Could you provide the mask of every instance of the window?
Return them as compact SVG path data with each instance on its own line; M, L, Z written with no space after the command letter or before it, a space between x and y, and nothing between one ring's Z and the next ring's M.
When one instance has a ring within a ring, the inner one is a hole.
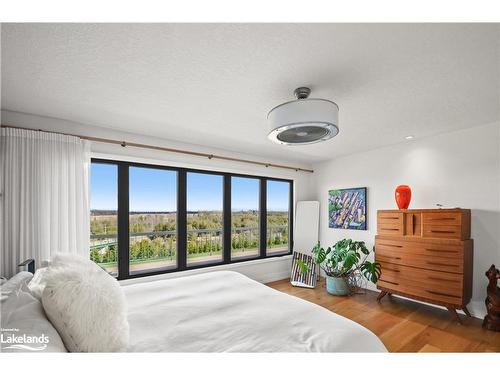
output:
M92 163L91 168L91 182L90 205L91 209L90 226L90 258L110 273L114 275L118 275L118 235L117 212L118 204L117 195L118 189L117 170L117 166L112 164Z
M90 258L107 271L121 279L209 266L289 254L293 246L292 219L293 181L233 174L100 159L93 159L91 169L91 223Z
M231 259L240 259L259 256L260 251L260 224L259 220L260 216L259 212L260 200L260 180L255 178L237 177L231 177Z
M129 268L130 274L140 273L146 271L176 268L177 230L176 232L177 212L176 192L177 186L177 173L173 171L152 168L130 167L129 172Z
M289 243L290 216L290 182L267 180L267 199L266 203L267 211L267 254L271 254L288 253L290 248Z
M217 262L221 262L223 258L222 250L223 242L223 177L219 175L187 172L187 266L193 265Z

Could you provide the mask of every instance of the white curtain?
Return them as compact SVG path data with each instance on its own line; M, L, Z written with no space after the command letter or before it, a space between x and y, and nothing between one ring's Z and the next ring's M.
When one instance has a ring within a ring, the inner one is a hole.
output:
M0 216L1 276L10 277L18 271L17 264L28 258L34 258L38 267L55 252L70 252L88 256L89 236L89 182L90 148L89 142L76 137L30 130L7 128L0 128L0 191L1 197Z

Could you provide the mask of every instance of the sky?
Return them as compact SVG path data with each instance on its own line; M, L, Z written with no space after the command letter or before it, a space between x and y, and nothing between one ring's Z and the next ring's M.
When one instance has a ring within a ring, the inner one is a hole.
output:
M259 189L260 181L257 179L246 178L236 177L232 177L231 182L231 186L232 190L231 195L231 206L233 211L250 210L259 210Z
M137 167L129 167L129 211L176 211L177 189L177 172L168 170Z
M91 163L91 195L90 199L91 203L91 209L108 210L117 210L117 165Z
M213 210L222 211L223 203L223 177L216 175L195 173L187 172L187 211Z
M267 211L284 211L288 210L289 204L289 183L280 181L267 181Z
M177 172L153 168L129 167L129 197L130 211L176 211ZM218 175L187 172L187 211L212 210L222 210L223 196L223 177ZM91 209L98 210L117 210L117 169L116 165L92 163L91 172ZM240 210L257 210L259 206L259 180L252 178L232 177L232 192L231 203L233 211ZM267 181L267 205L269 211L283 211L288 209L288 202L289 198L288 183L277 181Z

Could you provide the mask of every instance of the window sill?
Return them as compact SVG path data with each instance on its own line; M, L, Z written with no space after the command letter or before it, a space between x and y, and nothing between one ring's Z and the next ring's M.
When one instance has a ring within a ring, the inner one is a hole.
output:
M219 271L224 270L236 270L262 264L271 263L276 263L289 262L292 258L292 254L287 254L285 255L244 261L226 264L223 264L176 272L153 275L149 276L139 277L118 281L122 286L167 279L183 277L202 273Z

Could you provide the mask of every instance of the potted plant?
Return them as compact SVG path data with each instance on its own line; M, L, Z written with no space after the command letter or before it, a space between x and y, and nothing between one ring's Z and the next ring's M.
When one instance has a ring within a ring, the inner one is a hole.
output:
M354 241L350 239L344 239L339 241L333 246L326 249L322 248L319 242L312 250L313 261L326 273L326 288L328 293L335 295L348 295L353 287L351 280L356 279L357 275L361 275L375 284L381 275L381 263L368 261L367 258L370 253L363 241Z

